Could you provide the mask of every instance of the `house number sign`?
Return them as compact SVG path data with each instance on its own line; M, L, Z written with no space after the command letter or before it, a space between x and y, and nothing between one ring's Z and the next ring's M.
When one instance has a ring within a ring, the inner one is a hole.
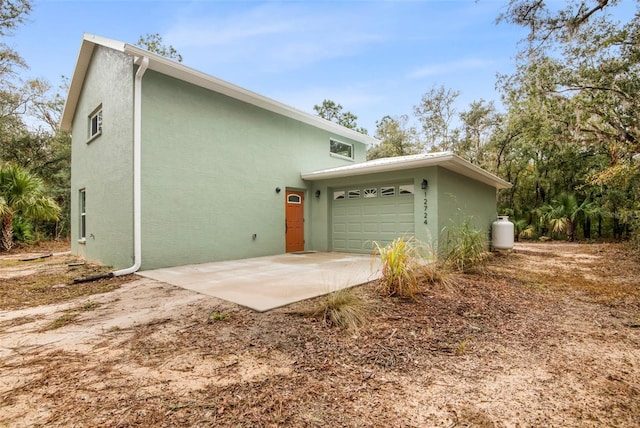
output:
M425 189L424 196L424 224L427 225L428 223L428 207L427 192Z

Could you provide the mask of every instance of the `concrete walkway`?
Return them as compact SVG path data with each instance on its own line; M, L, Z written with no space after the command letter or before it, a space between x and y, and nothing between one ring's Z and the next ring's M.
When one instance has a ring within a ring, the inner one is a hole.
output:
M294 253L240 260L190 265L138 272L139 275L178 286L187 289L236 303L262 312L303 300L329 293L336 290L361 284L380 278L380 266L378 260L366 255L339 253L309 252L311 253Z

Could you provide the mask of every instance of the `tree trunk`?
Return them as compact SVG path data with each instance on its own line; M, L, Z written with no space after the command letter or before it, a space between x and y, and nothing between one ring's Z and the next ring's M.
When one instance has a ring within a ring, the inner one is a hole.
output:
M587 239L591 239L591 219L590 217L586 217L585 219L584 226L584 238Z
M567 223L567 232L566 230L567 235L567 239L569 242L573 242L574 241L575 229L573 222L569 221Z
M598 237L601 238L602 238L602 221L603 219L601 215L598 215Z
M0 251L9 251L13 246L13 223L12 225L13 217L13 213L9 212L10 213L6 213L2 216L2 220L0 236Z

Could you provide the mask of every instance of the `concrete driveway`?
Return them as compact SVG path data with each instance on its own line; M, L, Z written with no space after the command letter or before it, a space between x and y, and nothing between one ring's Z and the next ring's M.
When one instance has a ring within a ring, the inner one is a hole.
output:
M366 255L339 253L305 252L230 261L181 266L138 272L139 275L178 286L187 289L236 303L262 312L303 300L319 296L337 290L369 282L380 277L380 265L378 260Z

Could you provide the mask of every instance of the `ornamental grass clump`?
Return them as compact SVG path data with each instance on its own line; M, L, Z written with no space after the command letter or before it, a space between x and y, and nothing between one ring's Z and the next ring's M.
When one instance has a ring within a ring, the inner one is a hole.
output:
M424 246L413 237L406 238L401 237L395 239L389 244L385 246L380 245L378 242L374 242L374 246L375 254L380 256L382 267L381 289L382 293L388 296L394 296L408 298L415 300L417 295L420 291L420 280L426 265L426 261L424 257Z
M366 323L369 319L370 309L366 300L359 296L351 289L341 289L328 294L322 297L314 308L310 312L311 316L322 319L326 324L337 326L344 329L357 329Z

